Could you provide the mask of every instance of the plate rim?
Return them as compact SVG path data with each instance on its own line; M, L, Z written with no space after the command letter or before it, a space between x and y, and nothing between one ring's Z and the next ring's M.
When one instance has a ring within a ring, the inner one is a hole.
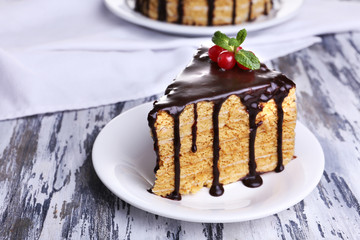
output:
M99 164L100 162L96 160L97 159L97 154L99 146L99 139L103 138L104 130L112 127L120 119L125 115L135 111L138 111L142 108L146 108L150 109L152 102L146 102L123 112L109 122L100 132L96 138L92 150L92 163L97 175L101 181L113 194L133 206L145 211L161 216L173 219L192 222L211 223L224 223L239 222L258 219L272 215L293 206L301 201L313 191L321 180L325 166L325 159L323 150L320 143L313 133L304 125L300 121L296 121L299 126L306 131L311 134L311 138L313 138L321 151L319 153L319 157L318 161L321 166L317 171L317 175L313 177L314 181L311 181L311 185L304 189L294 198L287 202L286 206L282 205L278 205L276 208L272 208L270 211L266 211L258 214L254 214L249 217L235 216L229 216L226 218L222 217L219 222L217 215L209 219L200 218L196 216L189 215L185 216L183 215L179 216L156 209L151 208L152 205L147 203L141 204L130 197L130 194L126 193L119 194L119 189L116 189L114 185L110 184L106 179L100 170L101 166ZM170 204L177 204L180 202L163 198L154 195L150 195L162 200L164 200ZM117 180L116 176L111 176L112 180Z
M112 13L126 21L143 27L162 32L178 35L193 36L211 36L215 31L219 30L227 34L236 34L240 28L246 28L248 32L256 31L274 26L284 22L295 16L300 9L304 2L304 0L281 0L282 7L278 11L277 16L265 21L253 20L255 21L236 25L216 26L195 26L181 25L157 21L144 16L130 8L127 3L128 0L104 0L104 2L107 7Z

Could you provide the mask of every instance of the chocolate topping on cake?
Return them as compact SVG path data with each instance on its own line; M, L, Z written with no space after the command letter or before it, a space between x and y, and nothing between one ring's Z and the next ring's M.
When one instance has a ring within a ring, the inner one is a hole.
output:
M243 70L237 67L226 71L218 67L217 63L211 61L208 56L208 48L202 46L197 52L192 61L177 77L173 83L168 86L163 97L154 102L154 107L148 116L149 125L152 130L154 142L154 149L157 155L157 163L155 171L157 170L159 162L159 152L155 124L158 110L162 110L168 112L174 119L174 141L175 187L175 191L167 197L179 200L181 197L179 192L180 182L180 147L179 118L186 105L190 104L194 104L194 114L196 111L196 103L203 101L210 101L214 103L213 118L213 182L210 190L210 194L216 196L222 195L224 191L222 185L219 181L219 171L218 167L219 153L219 133L218 118L221 107L224 101L232 95L238 96L249 113L249 124L250 128L249 137L249 174L242 180L245 185L249 187L259 187L262 183L262 179L256 171L255 152L254 148L257 128L261 123L256 123L255 120L258 113L262 111L261 102L266 102L273 98L277 106L278 117L277 130L277 146L278 162L275 171L279 172L283 170L282 147L282 126L283 116L282 103L291 88L295 87L294 83L284 75L278 72L270 70L263 64L256 70ZM197 121L195 113L195 119L192 132L193 138L192 151L196 151L196 127Z

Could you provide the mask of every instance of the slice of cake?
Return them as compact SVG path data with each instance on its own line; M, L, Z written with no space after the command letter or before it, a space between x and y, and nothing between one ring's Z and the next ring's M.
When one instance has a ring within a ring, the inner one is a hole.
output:
M135 9L137 11L148 17L156 20L187 25L207 26L216 25L222 25L239 24L244 22L253 20L262 15L267 15L272 8L272 0L194 0L136 0Z
M157 155L156 174L156 182L151 190L154 194L173 199L181 199L181 194L195 193L205 186L210 188L210 195L219 196L223 193L223 185L242 180L247 187L258 187L263 183L259 174L273 171L278 172L282 171L284 167L294 156L295 127L296 119L295 84L283 74L270 70L263 64L257 70L244 70L236 66L229 70L225 70L219 67L217 63L210 60L207 47L200 47L190 63L167 88L163 97L154 102L154 106L148 116L148 120L154 142L154 148Z

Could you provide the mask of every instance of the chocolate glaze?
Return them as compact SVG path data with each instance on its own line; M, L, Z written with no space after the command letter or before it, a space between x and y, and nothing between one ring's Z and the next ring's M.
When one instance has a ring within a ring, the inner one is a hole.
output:
M214 0L210 0L206 1L208 2L208 20L207 22L208 26L212 26L213 24L214 8L215 10Z
M150 0L142 0L146 2L146 11L149 17L150 4Z
M213 196L220 196L223 194L224 190L222 185L219 181L219 177L220 173L218 167L219 154L220 150L219 135L219 121L218 119L220 110L222 105L225 100L225 98L223 99L218 99L214 101L213 114L212 118L213 122L213 180L212 185L210 189L210 194Z
M161 21L167 21L167 1L165 0L158 0L158 20ZM208 26L212 26L213 24L213 20L215 8L215 0L207 0L208 6L207 20L207 24ZM134 10L139 12L143 12L144 6L145 3L146 5L146 10L145 12L147 16L149 16L149 12L150 0L136 0ZM181 24L183 20L184 10L183 4L183 0L178 0L178 4L177 9L178 16L177 23ZM236 4L238 0L233 0L232 17L232 25L236 24ZM251 18L253 1L251 0L250 1L249 6L248 17L248 21L252 21L253 19ZM268 1L265 1L264 6L264 14L268 16ZM272 0L270 2L272 8L273 4Z
M167 12L166 8L167 6L167 1L165 0L159 0L158 3L158 20L161 21L166 21L167 19Z
M178 19L177 23L181 24L183 19L184 10L183 5L183 0L178 0L178 4L177 8L178 14Z
M252 12L252 8L253 2L254 1L250 0L249 5L248 17L248 21L251 21L252 20L251 16Z
M138 12L142 12L146 15L148 15L149 7L149 1L147 0L136 0L135 5L135 6L134 10Z
M157 162L156 160L156 165L154 169L155 174L159 168L159 152L158 141L156 129L154 126L155 124L156 118L152 118L148 117L148 120L149 126L153 126L151 128L152 137L154 142L153 148L156 154Z
M137 0L135 3L135 7L134 10L138 12L141 12L142 10L142 1L141 0Z
M198 104L194 103L194 122L192 126L192 146L191 151L195 153L197 150L196 142L197 138L197 120L198 116L197 111L197 105Z
M269 2L265 1L264 10L264 15L268 15L269 14L268 9L268 3Z
M180 133L180 126L179 121L180 113L182 112L179 112L174 115L174 163L175 167L174 172L175 170L175 176L179 176L175 178L175 186L174 191L167 197L169 198L177 200L181 200L181 196L179 192L180 182L180 150L181 146Z
M258 99L256 98L251 98L250 96L249 100L252 99L253 103L248 103L244 106L247 106L247 110L249 114L249 160L248 164L249 168L249 172L248 177L243 180L243 184L246 186L251 187L257 187L261 185L262 181L261 177L256 174L255 150L255 141L257 128L262 124L256 124L256 117L258 113L262 110L262 107L258 104L260 103ZM253 95L248 95L251 96Z
M255 152L254 148L257 129L263 122L256 123L256 115L263 110L261 102L266 102L274 98L278 111L278 138L277 143L278 163L275 171L279 171L283 168L282 155L282 122L283 118L282 103L291 88L295 87L294 83L284 75L278 72L269 70L263 63L259 70L243 70L237 67L226 71L218 67L217 63L212 62L208 56L208 47L199 48L192 61L177 77L173 83L168 86L163 97L154 102L154 106L148 115L149 125L152 130L154 141L154 148L157 153L157 165L159 164L158 145L156 134L155 123L158 111L161 110L168 112L174 119L175 179L175 189L173 193L167 197L173 199L178 199L180 195L179 191L180 183L180 165L179 158L180 154L179 125L179 117L186 105L191 104L195 107L197 102L204 101L210 101L214 103L213 120L213 130L214 134L213 149L213 182L209 193L216 196L222 195L223 191L222 185L219 181L219 175L218 164L220 147L219 140L219 134L218 117L222 104L229 96L234 95L238 96L246 108L249 114L249 124L250 128L249 137L249 174L242 180L245 185L249 187L259 187L262 183L262 179L256 171Z
M233 4L232 15L232 24L234 25L235 24L236 16L236 4L237 0L233 0Z
M283 112L282 105L283 101L286 96L283 94L281 94L273 97L276 103L277 107L277 113L278 117L277 126L277 137L278 135L277 142L277 149L278 161L277 166L275 169L276 172L280 172L283 171L284 167L283 165L282 146L282 135L283 129L282 131L283 116ZM282 86L281 85L280 90L285 91L284 86Z

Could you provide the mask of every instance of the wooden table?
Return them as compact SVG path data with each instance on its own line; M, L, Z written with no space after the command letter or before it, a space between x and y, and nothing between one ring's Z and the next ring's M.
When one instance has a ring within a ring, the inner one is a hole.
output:
M152 214L133 207L112 194L102 183L97 176L92 165L91 153L94 140L103 127L113 118L122 112L142 103L154 100L156 96L143 99L83 110L53 113L0 122L0 239L188 239L360 239L360 152L360 33L344 33L340 34L323 36L323 42L271 62L272 66L295 80L297 87L298 119L316 135L324 150L326 163L322 179L312 193L299 203L288 209L268 217L251 221L235 223L193 223L170 219Z

